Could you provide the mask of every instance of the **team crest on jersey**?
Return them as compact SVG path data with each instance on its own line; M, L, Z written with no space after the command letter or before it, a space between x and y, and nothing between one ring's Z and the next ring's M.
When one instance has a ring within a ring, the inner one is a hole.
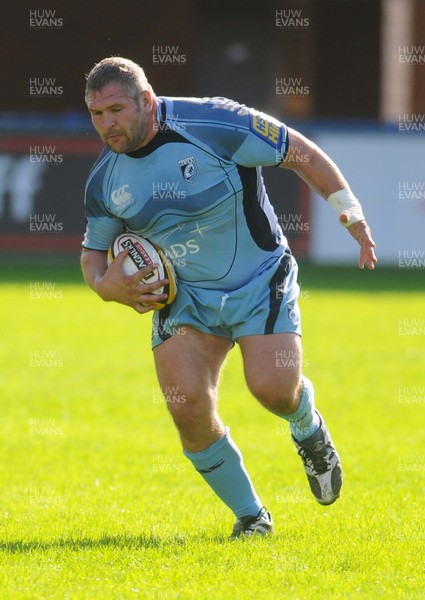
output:
M299 322L299 316L296 310L292 306L288 306L287 310L288 312L288 318L293 325L297 326Z
M195 157L192 155L179 161L178 163L182 176L185 181L190 183L195 181L198 178L199 172L198 166Z

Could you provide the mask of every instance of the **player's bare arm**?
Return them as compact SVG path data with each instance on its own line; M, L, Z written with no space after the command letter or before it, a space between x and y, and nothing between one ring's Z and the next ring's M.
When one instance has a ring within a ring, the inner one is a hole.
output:
M293 129L288 128L288 136L289 140L287 156L280 166L294 171L299 176L317 193L326 199L339 190L349 190L349 185L336 165L318 146ZM373 269L377 260L374 251L375 244L371 236L370 228L365 220L361 219L347 227L351 235L360 245L359 266L362 270L366 264L369 269ZM349 221L349 213L342 210L338 217L342 225L346 225ZM296 161L299 154L307 158L301 163Z
M127 249L120 253L111 263L108 268L107 261L107 252L94 250L84 249L81 258L81 267L86 283L105 301L114 301L131 307L139 313L143 314L153 310L154 303L166 299L167 294L152 294L155 290L167 284L167 279L148 284L142 283L142 279L148 274L155 269L155 265L151 265L142 269L132 276L125 275L122 270L122 264L128 253Z

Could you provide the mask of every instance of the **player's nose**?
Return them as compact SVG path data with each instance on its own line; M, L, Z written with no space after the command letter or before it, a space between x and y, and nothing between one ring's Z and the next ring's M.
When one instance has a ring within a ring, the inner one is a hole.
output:
M114 113L110 112L105 112L103 122L104 128L108 129L112 127L116 124L116 119Z

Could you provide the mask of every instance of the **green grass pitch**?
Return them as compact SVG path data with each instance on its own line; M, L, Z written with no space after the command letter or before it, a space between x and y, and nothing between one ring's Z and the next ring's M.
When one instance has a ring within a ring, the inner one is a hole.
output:
M321 508L311 496L302 466L292 446L287 425L261 408L250 396L243 380L239 349L231 351L220 384L220 412L238 444L262 500L275 517L275 537L227 542L235 518L207 487L182 454L178 438L157 387L150 348L150 316L140 316L127 308L101 301L82 283L77 266L1 266L0 392L1 396L0 599L163 599L296 600L353 598L424 599L425 581L425 322L423 271L377 269L375 273L301 265L304 371L315 383L317 405L324 414L343 461L345 479L341 499L333 506Z

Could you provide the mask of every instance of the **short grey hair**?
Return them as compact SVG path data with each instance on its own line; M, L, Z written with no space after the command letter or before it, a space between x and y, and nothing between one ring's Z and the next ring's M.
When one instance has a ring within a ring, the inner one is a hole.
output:
M139 103L141 93L146 90L152 92L152 88L148 81L144 72L143 68L131 60L119 57L110 57L102 60L94 66L86 78L85 98L86 102L93 93L101 91L107 84L114 82L119 83L129 96Z

